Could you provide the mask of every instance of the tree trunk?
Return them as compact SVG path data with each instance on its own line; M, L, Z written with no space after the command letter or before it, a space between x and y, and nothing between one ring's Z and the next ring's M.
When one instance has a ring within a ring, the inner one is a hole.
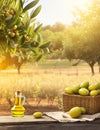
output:
M94 75L95 74L94 69L94 64L96 63L91 62L93 63L89 63L89 67L90 65L92 75Z
M91 66L90 65L92 74L93 76L95 74L94 69L94 68L95 67Z
M17 71L18 69L18 74L20 74L20 70L21 66L18 66Z
M100 61L98 61L99 72L100 74Z
M18 60L18 58L16 62L15 63L16 68L17 66L18 74L20 74L20 72L21 66L24 65L22 64L26 62L26 59L23 59L19 64Z

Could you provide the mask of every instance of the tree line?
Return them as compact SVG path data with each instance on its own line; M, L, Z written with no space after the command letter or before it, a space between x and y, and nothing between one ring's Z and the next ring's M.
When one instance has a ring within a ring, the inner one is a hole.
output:
M74 15L78 16L78 19L77 19L69 26L64 25L60 23L56 23L56 24L51 26L49 25L44 27L42 31L42 35L44 39L48 39L52 42L51 43L49 47L51 54L47 57L55 59L53 58L69 59L70 61L74 59L77 59L78 61L82 60L86 62L91 68L91 72L93 76L95 74L94 70L94 66L97 62L99 67L99 73L100 71L100 30L100 0L92 0L90 5L88 6L87 11L83 12L83 11L77 9L76 14Z

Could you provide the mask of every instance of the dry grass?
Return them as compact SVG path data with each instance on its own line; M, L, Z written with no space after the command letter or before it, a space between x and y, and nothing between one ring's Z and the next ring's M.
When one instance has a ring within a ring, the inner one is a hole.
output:
M8 96L11 97L13 96L15 91L19 90L23 91L23 92L28 98L33 97L35 98L39 96L45 98L46 95L44 94L49 94L50 97L51 96L56 95L58 96L62 91L63 93L64 88L68 86L73 86L79 84L84 81L88 81L87 80L91 83L99 82L100 76L99 74L95 74L94 76L91 76L91 74L88 68L84 68L80 67L81 72L78 70L80 73L79 72L78 76L76 72L75 74L76 68L64 69L48 69L44 70L40 69L32 70L22 70L22 72L20 75L16 73L18 72L14 70L5 71L1 71L0 76L0 97L4 97ZM50 95L51 92L52 94L53 95ZM83 72L84 69L84 74ZM88 71L85 71L86 70Z
M34 110L42 110L44 111L57 110L57 103L59 99L60 96L62 96L62 92L63 92L65 87L69 87L72 86L77 85L84 81L88 81L92 84L100 81L100 75L98 74L93 75L95 76L91 76L91 74L89 68L83 68L81 66L77 68L64 69L38 69L32 70L29 69L21 70L22 73L19 75L16 70L13 70L1 71L0 76L0 98L3 99L12 99L13 102L13 99L15 91L19 90L23 92L23 93L26 97L27 101L28 101L29 105L26 103L27 110L27 114L32 113L33 107L35 107ZM0 106L2 109L0 112L1 113L5 115L6 115L7 111L9 115L10 112L10 106L6 107L5 108L6 102L7 101L1 100L0 101ZM50 103L51 105L53 102L55 106L53 107L52 105L50 108ZM45 107L43 106L46 105L47 106L48 103L49 107L46 107L46 109L44 109ZM76 74L77 70L78 68L78 75ZM30 102L29 98L30 99L31 97L32 101ZM32 103L35 102L35 104ZM30 106L31 104L31 108ZM42 107L39 107L40 106Z

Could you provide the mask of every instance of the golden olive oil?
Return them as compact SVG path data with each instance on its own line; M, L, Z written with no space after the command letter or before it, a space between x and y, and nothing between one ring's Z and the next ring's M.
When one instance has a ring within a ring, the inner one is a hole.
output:
M12 116L17 117L23 117L24 115L25 109L23 105L23 99L25 102L25 97L21 95L23 94L19 91L18 90L15 94L15 101L14 105L11 109Z

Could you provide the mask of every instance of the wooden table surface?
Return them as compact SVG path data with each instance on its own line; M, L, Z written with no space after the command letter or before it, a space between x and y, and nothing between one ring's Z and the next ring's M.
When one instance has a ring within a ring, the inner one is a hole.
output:
M20 117L4 116L0 116L0 130L100 130L100 119L97 119L93 121L89 122L85 121L87 122L83 122L67 123L62 123L57 121L53 119L48 117L49 116L42 116L44 117L40 119L36 119L31 115L25 115L24 117Z

